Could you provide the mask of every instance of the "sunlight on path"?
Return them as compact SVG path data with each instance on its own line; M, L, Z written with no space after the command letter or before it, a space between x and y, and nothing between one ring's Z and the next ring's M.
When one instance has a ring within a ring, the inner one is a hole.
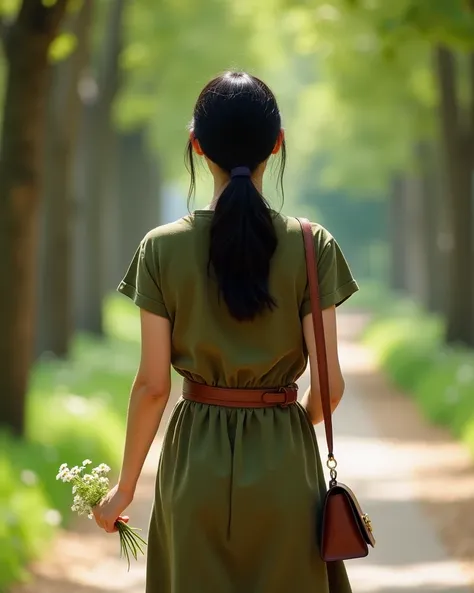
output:
M368 559L364 564L350 569L351 581L355 593L372 592L389 593L434 592L459 593L470 590L466 587L466 579L456 563L447 561L399 566L385 566L381 564L374 564Z
M444 432L426 425L410 400L395 393L375 370L373 359L365 348L343 337L351 338L350 317L343 317L341 325L342 342L340 348L341 362L347 382L347 390L343 401L334 418L335 448L340 470L339 479L353 488L373 522L377 545L368 558L346 563L355 593L466 593L473 591L474 579L469 579L469 560L474 561L474 555L460 554L458 563L450 558L441 542L433 521L427 510L436 504L436 516L451 511L452 503L472 505L474 498L474 472L471 460L463 448L449 439ZM324 433L321 425L317 432L323 460L326 453ZM466 529L463 540L469 545L467 538L472 531Z

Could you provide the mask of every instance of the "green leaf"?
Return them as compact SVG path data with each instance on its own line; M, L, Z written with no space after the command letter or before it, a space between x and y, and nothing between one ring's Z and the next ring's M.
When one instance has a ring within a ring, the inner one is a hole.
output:
M17 14L19 8L20 2L19 0L1 0L0 5L0 15L4 16L11 17Z

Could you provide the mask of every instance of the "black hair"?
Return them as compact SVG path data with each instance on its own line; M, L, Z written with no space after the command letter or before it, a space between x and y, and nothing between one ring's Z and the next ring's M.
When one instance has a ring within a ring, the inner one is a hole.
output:
M230 179L217 202L211 226L208 272L213 273L217 281L219 290L232 316L241 321L254 319L257 315L275 307L276 303L269 290L270 261L277 247L277 238L269 205L248 176L237 176ZM205 156L229 174L235 167L247 167L252 172L271 155L281 133L281 117L275 96L265 83L253 76L240 72L227 72L208 83L199 96L194 111L192 130ZM189 140L187 148L188 167L191 177L190 198L195 189L195 169L192 144ZM281 153L279 183L283 191L283 176L286 159L286 150L283 138Z

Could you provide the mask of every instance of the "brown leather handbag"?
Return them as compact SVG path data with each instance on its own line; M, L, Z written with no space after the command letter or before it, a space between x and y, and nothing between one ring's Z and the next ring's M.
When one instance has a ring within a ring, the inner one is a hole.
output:
M311 224L307 219L298 219L303 231L305 249L307 273L310 292L311 306L317 354L321 396L328 452L327 466L330 471L329 487L324 503L323 508L321 542L321 555L323 560L327 562L339 560L345 560L364 557L368 555L369 545L373 547L375 543L371 522L367 514L363 512L353 492L345 485L337 481L337 463L334 456L333 443L332 415L331 411L328 366L322 312L320 304L318 276L313 234Z

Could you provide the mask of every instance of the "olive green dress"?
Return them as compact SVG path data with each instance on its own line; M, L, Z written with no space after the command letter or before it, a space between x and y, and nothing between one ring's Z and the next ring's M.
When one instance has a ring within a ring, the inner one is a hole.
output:
M324 564L319 555L318 540L321 505L326 488L314 430L301 404L263 409L228 408L179 400L168 425L158 469L155 500L149 529L146 593L351 593L343 563ZM307 359L300 319L310 312L302 234L298 221L273 212L279 244L271 263L270 290L278 306L250 323L233 320L206 272L212 211L200 210L173 223L158 227L145 236L118 290L132 299L140 307L169 319L172 326L172 364L178 373L193 380L220 387L271 387L287 385L297 380L306 368ZM322 226L313 224L318 260L322 308L340 304L358 289L338 244Z

